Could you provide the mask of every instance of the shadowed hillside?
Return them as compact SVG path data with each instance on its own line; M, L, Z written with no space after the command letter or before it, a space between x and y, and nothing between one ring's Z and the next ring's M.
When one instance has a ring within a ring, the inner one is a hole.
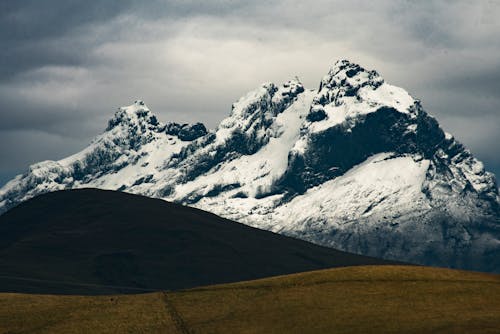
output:
M4 292L63 293L80 294L131 293L186 288L204 285L245 280L330 267L370 264L383 264L389 262L338 251L239 224L200 210L145 197L118 192L93 189L82 189L45 194L23 203L0 216L0 289Z

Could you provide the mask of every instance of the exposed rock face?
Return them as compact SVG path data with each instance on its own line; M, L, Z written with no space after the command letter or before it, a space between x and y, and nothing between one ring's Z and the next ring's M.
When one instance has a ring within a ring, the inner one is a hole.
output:
M182 125L175 123L161 124L141 101L120 109L109 123L107 130L80 153L57 162L44 162L31 166L28 172L17 177L0 190L0 210L6 210L19 202L41 193L58 189L93 187L122 190L192 205L247 224L357 253L425 264L500 272L500 208L498 190L495 179L467 149L439 127L438 122L424 111L420 103L400 88L387 84L379 74L345 60L337 61L320 83L318 91L306 90L297 79L281 85L265 84L233 104L231 113L214 131L207 131L202 124Z
M205 126L201 123L196 123L191 125L187 124L169 123L166 126L166 134L177 136L180 140L185 141L192 141L203 136L207 134L207 130Z

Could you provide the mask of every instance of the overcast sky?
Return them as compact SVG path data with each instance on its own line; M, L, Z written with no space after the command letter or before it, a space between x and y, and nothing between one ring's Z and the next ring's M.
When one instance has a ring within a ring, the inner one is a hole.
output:
M62 158L85 147L94 136L102 132L117 107L130 104L136 99L143 99L160 120L184 122L202 121L211 129L229 114L231 103L263 82L281 83L297 75L308 88L315 88L332 63L339 58L347 58L369 69L375 69L390 83L404 88L422 101L424 108L438 119L442 127L468 146L488 169L500 176L500 1L305 1L141 1L1 0L0 5L0 158L0 184L37 161Z

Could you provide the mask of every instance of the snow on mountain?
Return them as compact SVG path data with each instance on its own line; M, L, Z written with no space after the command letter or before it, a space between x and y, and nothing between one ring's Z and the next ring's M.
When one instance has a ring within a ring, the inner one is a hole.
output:
M31 166L25 174L17 176L0 190L0 211L4 211L22 201L41 193L61 189L88 187L121 190L188 204L243 223L357 253L425 264L500 272L500 202L495 179L472 154L451 135L442 131L435 119L424 111L419 101L414 99L403 89L387 84L379 74L345 60L336 61L316 90L308 90L296 79L279 86L268 82L233 104L231 113L215 130L207 131L201 123L194 124L160 123L141 100L118 110L103 134L97 137L85 150L60 161L46 161Z

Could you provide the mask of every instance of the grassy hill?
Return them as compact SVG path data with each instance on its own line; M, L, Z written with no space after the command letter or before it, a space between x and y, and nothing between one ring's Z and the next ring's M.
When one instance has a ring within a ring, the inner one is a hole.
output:
M426 267L400 266L359 266L315 271L237 283L212 286L174 292L110 296L60 296L17 294L8 293L0 294L0 333L234 333L498 333L500 328L500 275L495 275Z
M204 211L156 199L119 192L94 189L84 189L49 193L23 203L0 216L0 292L14 292L66 294L90 294L135 293L154 290L168 290L212 284L232 282L318 269L353 265L382 264L391 262L334 250L230 221Z

